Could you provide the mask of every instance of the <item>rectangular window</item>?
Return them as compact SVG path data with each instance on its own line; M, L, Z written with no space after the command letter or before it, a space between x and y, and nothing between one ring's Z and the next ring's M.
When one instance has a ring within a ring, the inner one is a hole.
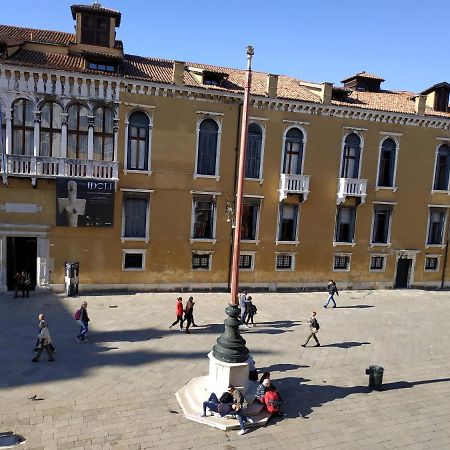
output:
M279 218L278 241L297 241L297 228L298 206L294 205L280 204Z
M192 269L195 270L209 270L210 268L211 258L211 254L205 254L192 252Z
M147 218L148 205L149 199L147 194L128 194L124 195L123 204L123 212L124 216L123 225L123 237L128 238L138 238L147 239L147 227L148 229Z
M429 222L427 242L428 245L442 245L443 239L443 234L446 215L446 210L441 208L430 208L429 217Z
M135 251L132 250L128 251L124 251L123 256L123 270L130 270L128 271L137 270L144 270L144 251Z
M250 270L253 269L253 255L251 254L241 254L239 260L239 268L242 269L246 269Z
M372 256L370 260L370 270L373 271L384 271L385 263L385 256Z
M334 258L333 270L339 270L346 271L350 270L350 256L348 255L335 255Z
M335 237L335 242L343 242L352 243L354 240L354 233L356 213L356 207L338 207L337 212L336 224Z
M292 270L293 268L293 258L294 258L292 254L277 254L276 257L276 269L279 270Z
M244 200L242 215L241 240L257 240L257 228L259 208L259 202L254 201L250 200Z
M375 206L374 209L373 225L372 236L372 243L387 244L389 241L389 235L391 216L392 208L388 206Z
M426 257L425 260L425 271L438 271L439 261L438 257Z
M199 197L194 197L193 204L194 213L192 239L214 239L214 221L215 203L212 197L208 196L197 196Z
M110 35L110 17L97 16L89 14L83 14L81 22L81 43L91 45L96 45L100 46L109 47L110 43L109 41Z

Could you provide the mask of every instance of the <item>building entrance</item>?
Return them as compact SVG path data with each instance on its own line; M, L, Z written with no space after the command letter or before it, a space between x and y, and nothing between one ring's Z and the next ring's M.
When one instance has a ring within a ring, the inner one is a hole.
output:
M411 270L413 260L408 258L399 258L397 261L397 269L395 283L394 288L409 288L409 278Z
M36 285L37 261L37 237L7 237L7 286L8 290L12 290L15 288L14 275L18 272L25 270L30 274L31 284L30 288L34 289Z

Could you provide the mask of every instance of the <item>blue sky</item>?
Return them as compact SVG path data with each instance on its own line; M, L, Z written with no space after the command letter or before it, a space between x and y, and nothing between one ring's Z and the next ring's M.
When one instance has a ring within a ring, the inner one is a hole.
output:
M446 0L411 1L401 0L316 0L240 1L210 2L202 1L100 0L103 6L120 10L122 14L122 24L117 30L117 38L123 40L126 53L231 67L244 68L246 63L245 50L248 43L255 47L253 68L260 71L290 75L304 80L318 82L329 81L339 84L340 80L362 70L379 75L387 81L381 86L388 89L418 92L436 83L450 80L449 41L446 20L450 11L450 2ZM73 22L70 11L70 4L91 2L59 0L20 0L9 2L3 0L0 10L0 23L36 28L73 32Z

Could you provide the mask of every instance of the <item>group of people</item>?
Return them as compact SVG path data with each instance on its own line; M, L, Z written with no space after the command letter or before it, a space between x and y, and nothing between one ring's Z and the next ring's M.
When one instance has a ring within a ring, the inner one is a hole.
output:
M252 298L247 291L243 291L243 292L239 297L239 306L241 310L241 317L240 317L242 324L248 327L250 321L252 325L255 328L254 319L254 315L257 314L257 307L253 302Z
M31 281L30 274L25 270L20 271L22 272L17 272L14 276L14 290L15 288L14 298L17 298L18 296L19 291L23 292L22 293L22 297L23 299L26 295L27 299L29 297L29 293L31 286Z
M43 313L38 314L39 331L34 349L35 355L31 362L38 362L44 350L45 350L48 356L48 361L55 361L54 354L57 351L53 345L49 329ZM86 336L90 319L87 310L87 302L83 301L79 309L75 313L75 320L79 321L80 325L80 329L79 333L76 337L76 342L81 343L87 341Z
M194 320L194 305L195 303L192 296L187 300L185 307L183 309L182 297L177 297L176 308L176 319L169 327L170 331L175 324L179 324L180 331L183 331L183 323L186 322L186 326L185 331L186 334L190 334L189 328L190 326L197 327ZM184 317L182 316L184 312Z

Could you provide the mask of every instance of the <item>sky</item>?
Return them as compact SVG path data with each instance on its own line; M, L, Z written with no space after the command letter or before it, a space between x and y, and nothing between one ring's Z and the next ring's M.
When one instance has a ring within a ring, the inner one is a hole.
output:
M123 0L100 0L101 5L122 12L121 24L117 31L117 39L123 40L125 53L236 68L246 68L246 45L254 46L253 70L292 76L306 81L319 82L329 81L339 85L340 81L362 70L378 75L386 80L381 87L385 89L419 92L437 83L450 80L449 38L445 20L450 12L449 0L270 0L187 1ZM0 0L0 24L74 32L74 23L70 10L70 4L90 4L92 1L42 0Z

